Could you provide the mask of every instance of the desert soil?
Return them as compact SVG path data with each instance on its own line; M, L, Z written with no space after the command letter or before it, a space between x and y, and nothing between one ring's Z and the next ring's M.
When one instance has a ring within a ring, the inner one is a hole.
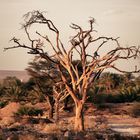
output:
M65 112L61 110L60 113L60 119L58 123L54 123L53 124L54 120L50 120L46 118L47 114L46 104L43 103L37 104L33 107L41 108L45 111L43 116L32 117L24 116L20 118L16 118L13 116L13 112L17 112L18 109L21 105L18 103L10 103L5 107L1 109L0 110L0 137L1 135L7 139L16 134L21 136L21 140L34 140L35 138L43 140L47 139L48 135L51 134L60 134L60 133L66 136L70 135L68 130L73 130L74 120L74 112ZM140 117L132 116L131 113L132 108L134 104L135 103L126 103L124 104L108 104L106 108L101 108L97 109L93 104L88 104L86 105L85 116L85 125L86 131L100 132L104 132L103 133L108 131L118 133L122 135L126 135L137 136L137 138L140 138Z

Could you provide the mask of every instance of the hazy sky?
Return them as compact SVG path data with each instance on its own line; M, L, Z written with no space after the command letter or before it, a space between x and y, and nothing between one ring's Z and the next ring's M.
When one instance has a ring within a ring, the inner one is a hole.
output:
M2 48L10 46L9 41L14 35L20 38L24 38L24 31L20 30L22 21L23 21L22 16L29 11L35 10L46 11L49 17L53 20L55 24L62 32L63 36L66 36L67 39L70 30L69 26L72 22L79 24L83 27L87 25L87 20L88 22L89 17L94 17L96 20L96 29L100 35L104 35L116 37L120 36L120 43L125 46L130 45L140 45L140 0L0 0L0 20L1 18L0 25L0 69L3 70L9 69L10 70L22 70L26 68L28 62L32 57L26 54L26 51L22 49L11 50L4 52ZM128 66L131 67L131 65Z

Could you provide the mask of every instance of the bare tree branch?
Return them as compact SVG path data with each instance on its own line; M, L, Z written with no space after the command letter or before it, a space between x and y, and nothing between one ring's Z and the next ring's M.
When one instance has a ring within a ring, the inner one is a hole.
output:
M63 94L65 98L68 94L73 98L77 109L82 110L84 104L87 98L88 90L92 82L96 81L96 80L105 69L112 68L120 72L125 73L126 71L120 69L114 64L119 60L127 60L132 58L136 58L140 56L140 46L136 47L137 46L132 46L124 48L119 44L118 37L116 38L101 36L95 38L93 33L97 33L93 25L95 23L95 19L93 18L89 20L89 29L85 30L80 26L76 24L72 23L70 27L76 31L76 34L70 39L71 45L69 48L65 47L60 38L60 34L58 28L54 25L53 21L45 17L43 13L38 11L28 12L25 16L25 22L22 29L24 29L29 41L31 42L31 46L22 44L18 39L14 37L11 41L13 41L16 45L12 47L5 48L4 50L19 48L23 48L28 49L30 54L37 54L43 58L47 61L51 61L52 63L56 64L56 68L60 75L61 82L63 83L66 92L58 92L58 96ZM51 46L49 49L52 49L53 54L46 52L43 46L43 42L38 39L32 39L29 32L30 27L34 24L42 24L46 25L51 32L55 33L54 38L56 39L52 41L48 38L48 34L44 35L37 31L35 33ZM105 54L99 57L98 51L106 45L109 41L114 42L116 46L115 49L112 49ZM73 64L75 53L79 59L79 62L77 64ZM136 65L135 70L128 73L136 73L140 72ZM100 44L96 48L92 47L95 43ZM95 52L92 54L87 51L87 50L90 46L91 52ZM78 66L80 61L81 68L79 71ZM76 118L78 121L78 110L76 113ZM79 127L77 125L77 130Z

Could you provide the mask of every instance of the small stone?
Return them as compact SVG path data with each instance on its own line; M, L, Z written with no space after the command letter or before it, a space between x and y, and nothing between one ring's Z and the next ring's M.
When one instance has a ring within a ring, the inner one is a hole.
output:
M64 137L69 137L70 136L70 132L68 131L67 130L64 134Z

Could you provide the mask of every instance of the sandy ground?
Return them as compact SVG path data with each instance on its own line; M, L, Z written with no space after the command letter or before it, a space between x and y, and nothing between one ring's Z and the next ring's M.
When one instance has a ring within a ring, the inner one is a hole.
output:
M60 115L60 119L59 123L55 124L56 123L51 123L51 121L53 122L54 120L49 121L46 117L47 113L45 111L43 116L33 117L35 118L30 118L26 116L22 117L22 120L20 117L20 120L14 117L13 116L13 112L16 112L20 106L19 104L15 103L11 103L4 108L0 109L0 131L6 132L7 135L10 135L14 130L14 133L22 133L22 135L32 133L39 135L46 135L49 133L56 133L60 132L60 131L64 133L68 130L72 130L73 129L74 121L74 113L72 112L68 113L61 110ZM97 109L94 105L90 104L87 104L87 108L85 112L85 125L86 131L91 131L89 130L98 131L105 131L110 129L111 130L119 133L125 135L136 135L140 137L140 116L135 117L131 116L131 110L133 106L133 103L129 104L128 103L126 104L116 104L118 105L112 104L110 108L105 108ZM37 104L36 107L45 109L43 107L47 105L45 104Z
M119 118L115 116L111 118L108 118L108 125L112 130L122 133L137 135L140 135L140 118L133 118L129 116L124 116L120 118Z

